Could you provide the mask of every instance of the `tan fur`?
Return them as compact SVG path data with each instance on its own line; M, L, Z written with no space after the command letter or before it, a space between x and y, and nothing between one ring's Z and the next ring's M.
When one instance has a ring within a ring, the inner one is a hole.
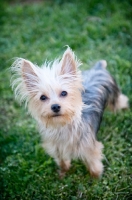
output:
M59 164L61 169L59 172L60 179L61 178L63 178L68 170L69 170L70 166L70 161L66 161L62 160L61 161Z
M125 109L128 109L129 107L128 101L129 101L127 96L121 93L120 93L117 100L115 105L114 105L110 103L108 104L108 108L112 111L114 112Z
M91 176L95 177L96 178L100 177L101 176L103 172L103 168L102 159L103 159L102 150L103 146L101 142L95 141L93 148L91 145L90 149L88 146L85 150L85 152L89 152L87 153L89 154L85 153L85 164L88 169L89 169Z
M106 60L102 60L100 61L103 68L106 68L107 67L107 63Z
M62 59L61 63L62 61L61 74L69 73L75 75L77 70L76 68L76 64L77 64L75 59L74 58L73 52L72 52L68 49L64 54L62 58Z
M12 80L12 86L15 92L15 96L20 102L24 102L32 116L35 118L38 123L40 132L42 136L43 146L47 153L53 157L61 169L60 176L62 177L65 173L70 167L70 163L71 159L81 159L85 164L90 173L94 177L100 177L103 171L103 166L102 161L103 157L102 152L103 144L97 141L93 127L86 121L84 122L82 118L82 109L88 105L84 106L82 99L82 95L83 87L81 73L79 69L80 63L75 56L71 49L68 47L63 56L61 60L56 60L52 63L45 64L40 68L29 61L24 59L17 59L12 66L12 70L14 73ZM115 106L117 110L122 108L126 108L128 104L128 100L126 96L121 94L118 99L116 106ZM57 115L51 108L53 104L57 104L62 108ZM101 61L103 67L105 68L107 64L106 61ZM46 96L46 100L43 101L40 97L43 95ZM66 91L67 95L65 96L61 95L62 91Z
M128 102L128 97L123 94L120 94L117 101L116 106L116 108L114 109L118 110L123 109L127 109L129 107Z
M42 68L39 68L29 61L24 59L19 59L13 64L12 69L15 73L14 82L13 80L12 87L14 88L16 97L21 101L25 101L29 111L34 118L38 121L40 132L42 136L43 142L43 146L47 153L53 157L61 169L60 176L62 177L65 173L70 167L70 163L71 159L79 158L83 160L92 175L97 177L101 175L103 170L102 163L101 165L102 155L101 151L102 147L98 141L97 143L95 136L90 127L89 127L87 131L87 135L86 139L82 137L86 137L82 133L86 128L84 124L81 119L81 114L83 106L82 98L81 93L83 89L81 76L81 72L78 68L81 62L79 62L69 47L65 52L63 56L61 61L56 60L52 65L52 69L48 66L42 66ZM55 114L51 109L52 104L59 104L61 107L61 111L59 112L59 116L55 116ZM67 91L68 94L65 98L60 95L62 91ZM47 98L45 101L41 101L39 97L44 94Z

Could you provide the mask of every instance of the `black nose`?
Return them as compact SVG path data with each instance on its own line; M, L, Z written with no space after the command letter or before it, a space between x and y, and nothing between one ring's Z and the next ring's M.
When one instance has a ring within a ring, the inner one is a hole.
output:
M57 104L53 104L51 107L51 109L53 112L58 113L60 110L61 106Z

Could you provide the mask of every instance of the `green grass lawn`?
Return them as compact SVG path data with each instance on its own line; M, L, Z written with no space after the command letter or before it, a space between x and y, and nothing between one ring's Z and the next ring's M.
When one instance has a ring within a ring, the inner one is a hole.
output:
M126 0L119 1L115 0L108 1L102 0L66 1L58 0L42 1L38 3L31 3L31 1L23 1L27 3L16 3L8 1L1 1L0 28L0 199L5 200L74 200L82 199L83 200L132 200L132 96L132 9L130 1ZM57 171L58 169L52 158L45 153L41 146L41 139L35 122L26 112L23 107L19 107L19 102L15 101L13 93L10 87L10 73L8 69L13 62L12 58L17 57L22 57L40 65L46 60L51 60L62 55L65 49L65 45L69 45L75 52L78 57L83 63L82 70L88 68L99 59L106 59L108 63L108 68L115 78L122 89L123 93L129 97L131 109L114 114L107 111L105 112L98 138L104 145L104 174L100 180L95 180L91 179L88 172L80 161L73 161L71 169L63 180L59 180Z

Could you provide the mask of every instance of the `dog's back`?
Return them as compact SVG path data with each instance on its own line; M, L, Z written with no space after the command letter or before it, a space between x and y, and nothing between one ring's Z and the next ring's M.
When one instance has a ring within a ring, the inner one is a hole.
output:
M116 105L117 100L120 93L120 91L114 79L105 68L106 68L107 63L103 60L96 63L94 67L89 70L85 71L82 73L83 77L83 85L85 90L84 91L82 94L83 103L89 106L85 109L83 109L82 116L83 120L90 124L94 128L94 132L97 133L98 130L102 119L103 113L104 110L107 105L111 105L111 106L115 107Z

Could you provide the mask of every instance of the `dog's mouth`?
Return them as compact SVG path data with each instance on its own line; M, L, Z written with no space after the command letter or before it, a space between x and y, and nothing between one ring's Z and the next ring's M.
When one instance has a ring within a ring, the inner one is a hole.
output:
M60 114L56 114L51 117L55 118L53 117L59 117L63 115Z

